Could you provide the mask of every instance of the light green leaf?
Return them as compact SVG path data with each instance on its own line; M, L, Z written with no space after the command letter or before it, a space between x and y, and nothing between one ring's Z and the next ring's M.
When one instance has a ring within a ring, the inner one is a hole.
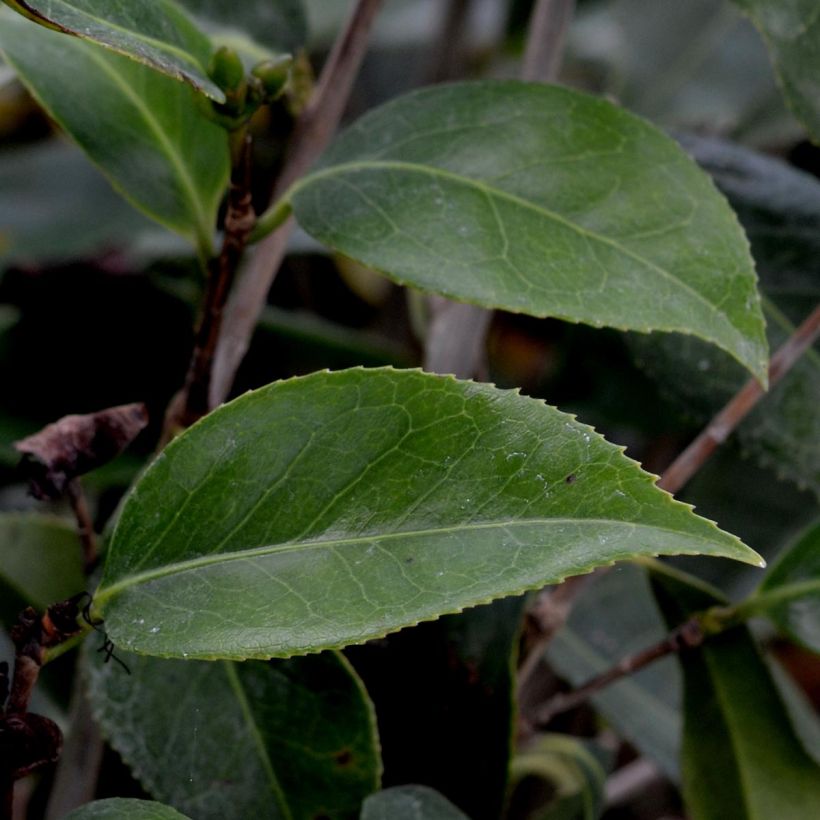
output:
M810 650L820 653L820 520L810 527L791 545L782 553L766 574L755 595L740 604L739 609L750 614L762 614L769 618L790 638Z
M366 115L333 145L316 170L291 188L290 200L299 223L316 238L406 284L484 306L625 329L678 331L697 335L724 348L762 381L766 378L767 351L752 259L735 217L709 180L673 142L647 123L605 101L564 88L509 81L475 83L436 87L408 94Z
M356 369L287 380L247 394L212 413L174 441L143 475L125 504L112 541L95 604L114 640L125 648L156 655L235 658L284 656L361 642L416 623L548 583L630 556L663 553L703 553L756 563L756 554L655 487L653 479L593 430L537 400L489 386L411 371Z
M550 642L547 652L549 665L574 686L580 686L596 675L608 670L623 658L661 641L668 631L654 601L644 570L636 565L624 565L591 580L574 604L567 623ZM673 659L665 658L603 689L592 698L594 705L619 734L660 767L673 781L679 778L679 755L681 724L681 685L679 669Z
M814 0L734 0L748 14L765 39L786 98L795 113L807 127L815 142L820 143L820 5Z
M179 0L180 4L187 9L200 28L208 33L214 46L226 45L231 47L254 63L283 52L294 52L304 44L307 38L307 21L301 0L245 0L241 3L227 2L223 0Z
M190 89L131 60L109 52L96 45L35 26L0 7L0 47L40 103L94 161L123 195L149 216L193 241L204 255L210 254L218 207L227 184L229 163L226 132L201 115Z
M55 517L30 513L2 512L0 516L0 620L7 625L13 624L17 614L28 605L39 610L83 591L86 585L81 563L81 549L76 530L67 523Z
M131 669L130 675L90 650L84 653L84 667L89 679L92 708L108 740L149 793L200 820L234 817L267 820L310 820L320 816L355 817L363 799L378 787L381 767L373 710L359 679L341 655L330 653L270 663L208 663L164 660L130 655L117 651Z
M795 735L786 709L766 665L746 627L738 627L708 639L698 650L691 651L681 658L684 680L684 728L682 752L683 789L688 815L694 820L801 820L813 816L820 801L820 769ZM679 624L695 612L726 603L719 594L692 578L659 565L653 573L654 588L670 628Z
M205 71L212 49L208 37L198 30L177 4L168 0L129 0L113 3L102 0L2 0L9 6L42 26L92 42L139 62L169 77L185 81L218 102L225 100L222 90L212 82ZM77 75L83 77L78 89L85 87L86 75Z
M547 734L541 736L511 761L511 781L513 786L526 778L533 777L543 781L550 787L551 800L538 810L526 815L533 820L595 820L603 813L606 774L599 761L583 742L569 735Z
M170 807L151 801L128 798L110 798L93 802L76 809L65 816L64 820L184 820L185 816Z
M467 816L440 794L431 788L420 785L407 785L390 788L372 795L366 799L363 805L360 820L468 820Z

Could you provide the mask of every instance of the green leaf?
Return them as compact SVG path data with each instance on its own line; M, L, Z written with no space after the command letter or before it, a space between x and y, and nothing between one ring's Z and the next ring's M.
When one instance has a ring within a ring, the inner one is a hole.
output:
M307 41L307 20L301 0L245 0L240 4L216 0L179 0L180 4L187 9L200 28L208 33L215 47L226 45L246 56L251 64L283 52L294 52Z
M652 596L644 569L634 565L625 565L591 580L574 604L567 623L550 642L546 653L550 666L574 686L580 686L596 675L609 669L623 658L661 641L668 632ZM619 734L660 767L672 780L678 780L681 721L681 684L679 671L673 659L665 658L600 691L592 699L596 708Z
M410 371L356 369L287 380L247 394L215 411L174 441L145 473L124 505L95 601L113 639L125 648L156 655L235 658L283 656L360 642L470 606L553 582L629 556L663 553L703 553L757 562L756 554L655 487L652 478L594 431L542 402L488 386Z
M797 643L812 651L820 653L820 520L810 527L789 547L783 552L769 570L760 585L756 594L738 606L742 611L753 614L761 614L772 620L777 627Z
M104 665L100 656L89 650L83 656L92 707L105 735L149 793L200 820L238 817L265 820L309 820L321 816L355 818L362 800L379 786L380 762L373 710L360 681L341 655L330 653L276 662L216 663L173 661L129 655L116 650L132 670L129 676L114 663Z
M688 135L681 142L710 173L738 213L748 233L760 273L769 342L773 349L783 343L820 300L820 181L779 161L720 140L696 138ZM764 466L773 468L778 475L820 496L820 354L814 349L808 351L786 376L759 403L735 432L741 448ZM691 337L671 336L652 340L635 335L628 340L637 362L686 413L701 423L712 417L745 382L746 374L730 357Z
M30 513L2 512L0 516L0 620L7 625L13 624L18 613L28 605L42 611L49 605L63 600L84 590L86 583L82 569L81 549L76 530L65 522L54 517Z
M514 708L515 682L514 666L527 596L506 598L400 632L384 640L345 650L372 697L381 724L380 736L387 781L393 783L419 783L435 788L475 820L495 820L502 816L516 716Z
M11 264L37 264L73 261L129 245L152 226L120 197L77 148L60 139L0 152L0 189L5 193L0 206L0 270Z
M89 803L71 812L63 820L180 820L186 817L170 807L151 801L127 798L110 798Z
M0 7L0 46L34 96L91 158L129 201L149 216L193 241L204 255L210 255L217 211L228 180L229 162L226 132L202 116L191 92L186 87L139 64L86 42L35 26Z
M176 80L184 81L218 102L224 102L224 94L209 78L204 68L208 63L212 48L208 37L198 30L177 4L168 0L129 0L112 4L103 0L2 0L10 7L44 27L100 45ZM87 75L76 75L82 77L81 87L86 87Z
M467 816L436 791L428 787L420 785L407 785L390 788L372 795L365 800L360 815L361 820L468 820Z
M410 93L367 114L332 146L318 169L291 188L290 200L299 223L316 238L406 284L484 306L625 329L679 331L701 336L726 350L762 381L766 378L767 351L753 265L745 239L732 212L710 182L670 139L643 121L605 101L563 88L509 81L450 85Z
M551 799L537 811L525 815L533 820L595 820L603 813L604 803L606 774L600 762L584 743L571 736L556 734L547 734L541 736L511 761L511 779L513 787L529 777L544 781L550 788Z
M747 13L761 33L768 47L785 96L792 109L807 127L815 142L820 143L820 6L813 0L734 0Z
M768 669L746 627L738 627L708 639L698 650L688 652L681 658L684 680L684 728L682 754L683 790L689 816L694 820L801 820L813 816L820 801L820 767L809 756L792 729L789 716ZM653 573L654 588L670 628L684 621L692 614L726 602L718 593L689 577L659 565Z

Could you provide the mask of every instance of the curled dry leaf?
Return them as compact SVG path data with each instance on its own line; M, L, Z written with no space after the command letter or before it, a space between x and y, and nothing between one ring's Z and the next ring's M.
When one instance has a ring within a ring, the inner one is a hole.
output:
M3 770L0 776L10 776L13 781L24 777L42 767L58 760L62 747L62 732L54 721L44 716L32 713L10 714L0 718L0 758Z
M91 414L66 416L35 434L16 442L14 446L24 456L20 467L29 481L32 494L39 499L53 499L62 496L71 480L104 464L120 454L148 423L148 414L144 404L134 403L108 408Z

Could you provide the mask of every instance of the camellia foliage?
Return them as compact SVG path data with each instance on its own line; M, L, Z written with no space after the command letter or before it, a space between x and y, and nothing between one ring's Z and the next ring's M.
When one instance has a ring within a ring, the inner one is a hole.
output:
M143 383L118 352L109 404L145 399L169 410L145 435L153 440L106 466L140 431L123 429L116 411L70 416L32 436L38 424L0 408L35 493L53 504L64 494L79 523L86 573L65 509L15 511L18 495L0 496L2 613L13 644L2 679L0 780L10 808L14 781L57 761L66 728L66 761L98 730L125 765L123 789L95 788L97 763L87 761L85 793L66 796L67 763L59 762L47 815L75 818L415 818L597 818L616 790L606 780L621 763L591 722L561 723L526 685L545 664L573 686L659 641L678 655L593 694L598 717L677 790L692 820L809 818L820 804L820 730L804 695L766 653L774 639L816 662L820 644L820 545L816 517L819 360L811 349L739 428L738 439L766 480L735 459L704 474L699 513L658 486L656 477L586 422L596 422L614 440L639 440L637 455L659 470L658 450L679 449L694 432L672 409L704 422L748 380L767 389L770 356L817 303L820 182L735 144L675 134L619 105L576 66L571 86L451 72L453 81L400 92L354 119L312 163L295 161L333 127L332 75L314 83L307 58L308 16L299 0L6 1L0 9L0 48L8 72L73 146L18 146L0 151L0 180L27 208L0 207L0 274L46 266L88 259L159 282L148 306L125 306L159 340ZM491 337L489 360L505 387L423 371L413 340L397 348L383 333L423 334L440 297L499 312L499 327L551 329L540 355L565 372L547 388L505 376L503 332ZM382 318L380 336L272 305L242 303L241 295L294 219L303 245ZM764 36L786 99L813 140L820 141L820 22L814 2L737 1ZM264 359L265 378L240 372L239 385L254 388L214 408L212 377L224 341L253 310L263 311L247 368ZM176 352L190 341L169 340L160 299L175 305L177 324L201 301L192 358L184 385ZM555 622L536 628L543 587L595 572ZM0 360L24 336L25 318L11 305L0 313ZM754 497L771 483L789 498L757 529L745 521L768 512ZM366 3L357 3L337 67L365 36ZM293 339L298 350L331 349L310 367L280 362ZM169 363L174 373L155 401L142 394ZM99 553L79 474L85 473L101 535ZM578 41L602 21L580 3ZM514 21L532 4L510 3L510 41L521 40ZM763 572L794 522L806 527ZM607 397L619 390L633 399L615 413ZM331 4L313 3L313 16L331 16ZM611 0L613 20L631 3ZM100 296L94 312L117 314ZM70 197L94 204L90 218Z

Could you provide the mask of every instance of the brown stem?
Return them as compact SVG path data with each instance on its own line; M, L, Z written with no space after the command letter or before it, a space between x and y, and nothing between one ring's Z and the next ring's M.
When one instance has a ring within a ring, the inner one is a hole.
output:
M447 0L442 6L441 26L433 49L430 63L431 67L427 75L429 84L438 83L446 81L458 76L458 67L463 54L464 36L467 21L472 5L472 0Z
M571 692L558 694L548 701L535 711L533 722L540 727L545 726L555 716L580 705L593 695L608 685L643 668L658 659L667 655L698 647L703 642L704 636L699 620L693 617L673 631L662 641L639 652L624 658L605 672L593 678L585 684Z
M678 492L706 462L719 445L724 442L748 413L752 410L765 394L759 383L754 379L750 379L667 469L657 485L672 493ZM773 355L768 368L770 388L783 378L800 357L814 342L820 334L820 304Z
M574 11L575 0L537 0L531 15L528 28L528 35L523 62L522 79L526 81L551 82L555 80L562 60L567 31Z
M224 233L220 254L210 262L202 310L195 335L194 348L183 388L172 401L166 414L162 444L167 443L179 430L188 427L210 410L209 398L216 349L223 317L223 311L250 233L255 223L255 215L251 195L251 161L250 138L246 133L232 136L233 167L224 226Z
M66 490L68 498L76 519L78 533L82 548L84 570L86 575L90 574L97 565L98 555L95 531L83 488L79 478L74 478L68 484Z
M2 790L2 813L0 817L3 820L13 820L14 792L14 781L0 775L2 779L0 782L0 790Z
M324 66L312 98L298 120L290 142L290 149L273 194L274 200L281 196L291 184L304 174L328 144L340 121L365 52L370 31L384 0L358 0L345 27L338 37ZM267 298L267 294L284 257L294 220L290 219L256 246L246 269L228 303L222 328L217 341L208 407L214 407L227 397L237 370L248 348L252 334Z

